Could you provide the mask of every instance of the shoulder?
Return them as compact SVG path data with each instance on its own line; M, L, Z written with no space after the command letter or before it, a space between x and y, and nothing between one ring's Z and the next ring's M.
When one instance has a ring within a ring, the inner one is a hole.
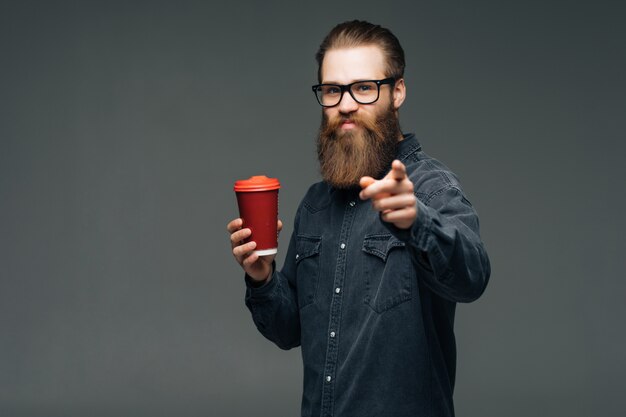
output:
M426 203L437 196L446 192L453 191L463 194L461 184L457 175L447 166L439 160L430 156L420 149L409 156L404 163L406 167L408 176L414 185L416 195L425 203Z

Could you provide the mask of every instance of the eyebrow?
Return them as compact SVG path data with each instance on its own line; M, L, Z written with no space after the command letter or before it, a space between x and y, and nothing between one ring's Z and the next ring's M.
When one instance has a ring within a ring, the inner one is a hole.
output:
M377 79L373 78L359 78L361 79L357 79L345 84L340 83L335 81L325 81L321 82L321 84L325 84L342 85L346 85L358 82L375 80Z

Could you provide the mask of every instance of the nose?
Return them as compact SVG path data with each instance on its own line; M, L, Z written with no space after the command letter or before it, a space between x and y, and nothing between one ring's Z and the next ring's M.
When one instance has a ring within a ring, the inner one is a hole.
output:
M351 95L349 91L345 91L337 107L340 113L352 113L358 109L358 104Z

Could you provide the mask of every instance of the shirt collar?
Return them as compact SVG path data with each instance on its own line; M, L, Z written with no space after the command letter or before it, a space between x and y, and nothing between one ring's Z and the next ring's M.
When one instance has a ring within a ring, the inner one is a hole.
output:
M414 133L410 133L406 134L403 134L403 140L399 142L397 150L397 157L400 161L404 161L409 155L413 153L421 150L421 146L417 138Z

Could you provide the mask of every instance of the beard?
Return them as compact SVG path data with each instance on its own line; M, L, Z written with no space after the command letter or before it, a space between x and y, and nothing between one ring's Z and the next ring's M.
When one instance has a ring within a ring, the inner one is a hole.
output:
M384 111L372 118L364 117L354 114L347 117L339 117L331 120L323 112L317 143L317 151L322 179L335 188L344 189L357 186L361 177L370 176L377 179L390 169L391 163L395 157L401 132L397 115L391 104ZM341 131L340 127L344 120L348 118L356 124L357 128L346 131Z

